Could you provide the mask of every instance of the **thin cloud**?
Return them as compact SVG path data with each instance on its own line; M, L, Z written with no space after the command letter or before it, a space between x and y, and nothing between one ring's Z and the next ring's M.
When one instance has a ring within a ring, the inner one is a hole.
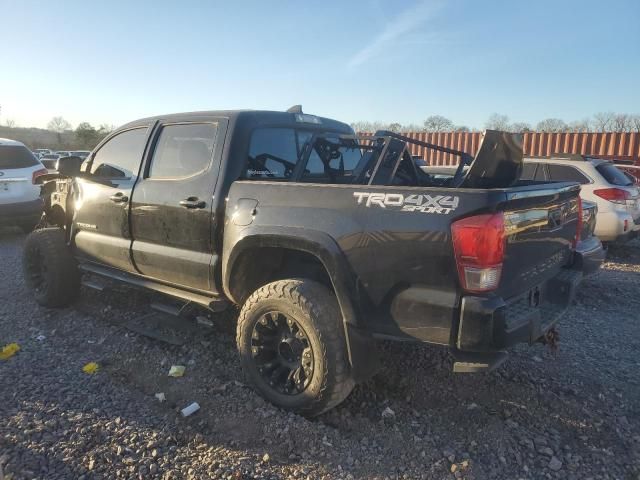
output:
M355 54L348 62L347 65L351 70L365 63L378 54L386 47L394 42L400 37L414 30L425 22L434 15L441 5L440 1L426 0L421 0L411 7L403 11L389 23L385 27L383 31L366 46Z

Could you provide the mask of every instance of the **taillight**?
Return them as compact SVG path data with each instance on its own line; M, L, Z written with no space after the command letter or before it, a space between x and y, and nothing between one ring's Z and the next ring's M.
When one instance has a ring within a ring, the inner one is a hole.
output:
M36 179L41 176L48 173L48 170L46 169L41 169L34 171L32 174L32 184L34 184L36 183Z
M495 214L485 214L464 218L453 223L451 227L454 251L460 282L463 288L470 292L484 292L493 290L497 288L500 280L505 246L505 229L503 212Z
M582 202L581 197L578 197L577 200L578 211L576 231L575 237L573 242L573 248L575 249L577 245L581 238L581 234L583 225L583 215Z
M627 191L622 189L614 188L607 188L605 189L600 189L594 190L594 194L604 199L613 203L625 205L627 200L631 200L631 194Z

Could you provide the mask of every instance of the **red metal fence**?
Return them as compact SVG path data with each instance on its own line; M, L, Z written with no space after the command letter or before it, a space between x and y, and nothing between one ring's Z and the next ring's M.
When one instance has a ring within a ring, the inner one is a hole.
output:
M630 160L635 164L640 164L640 132L624 133L537 133L524 133L524 151L526 155L541 156L547 156L557 153L576 153L606 158L616 158ZM416 132L402 133L412 138L466 152L475 156L481 137L481 132L444 132L436 133ZM435 151L411 144L412 154L420 156L433 165L448 165L457 164L458 156Z

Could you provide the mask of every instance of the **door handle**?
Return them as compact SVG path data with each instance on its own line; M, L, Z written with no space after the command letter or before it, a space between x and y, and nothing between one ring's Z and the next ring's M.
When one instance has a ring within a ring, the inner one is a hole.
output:
M196 197L189 197L186 199L182 200L179 202L180 206L181 206L188 209L200 209L205 208L206 204L204 201L200 200Z
M124 203L128 201L128 197L121 192L117 192L116 194L112 195L109 197L112 202L117 203Z

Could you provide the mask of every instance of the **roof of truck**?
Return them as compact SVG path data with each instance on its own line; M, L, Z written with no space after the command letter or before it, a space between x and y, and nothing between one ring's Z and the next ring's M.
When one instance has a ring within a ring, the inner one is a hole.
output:
M153 122L160 120L165 121L190 121L215 117L227 118L230 122L234 122L238 120L253 120L258 123L279 123L286 124L297 123L320 127L329 128L333 130L349 131L353 131L348 124L324 117L320 117L315 115L303 114L303 117L315 117L320 123L310 123L298 120L296 116L301 114L297 113L278 111L254 110L214 110L210 111L202 111L178 113L167 114L144 118L130 122L118 128L120 130L137 126L148 125Z
M18 141L4 138L0 138L0 145L15 146L24 146L24 144Z

